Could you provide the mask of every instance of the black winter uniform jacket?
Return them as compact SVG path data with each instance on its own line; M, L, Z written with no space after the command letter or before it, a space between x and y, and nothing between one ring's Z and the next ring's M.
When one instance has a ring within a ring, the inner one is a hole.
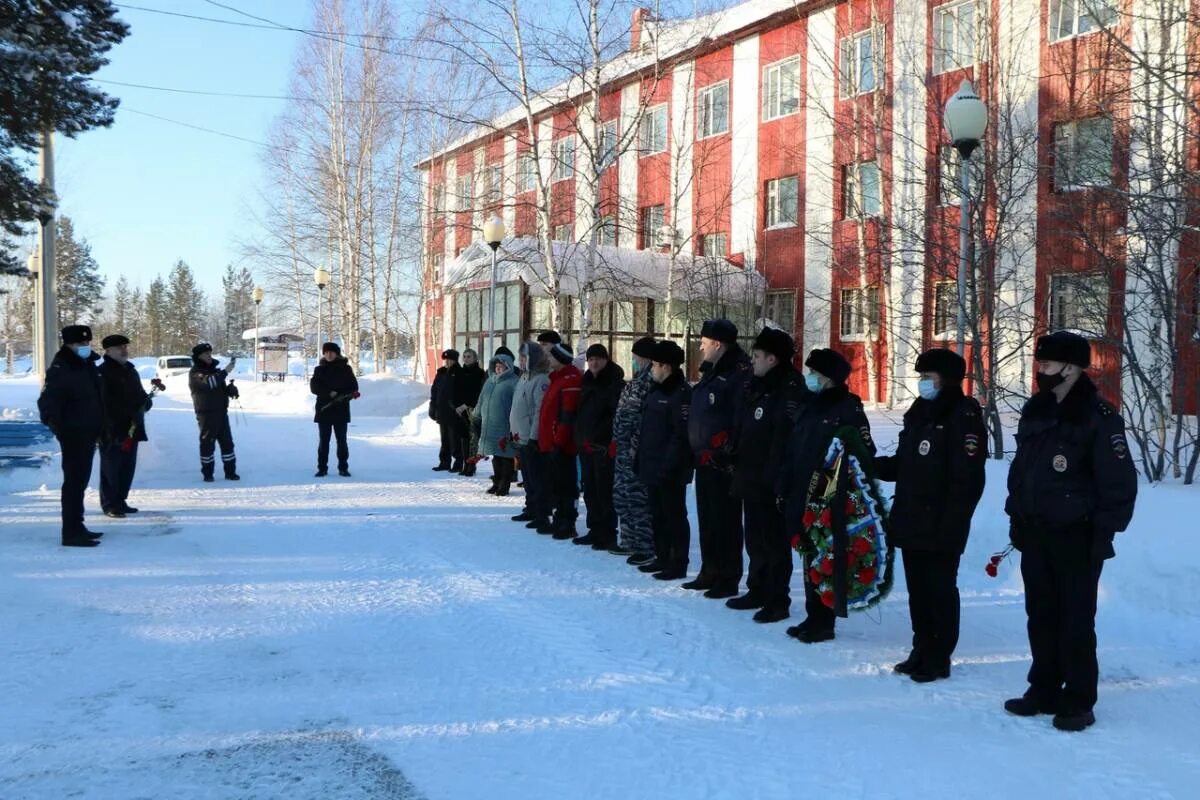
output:
M776 476L780 468L793 423L808 394L802 375L788 363L780 363L762 377L752 377L739 398L735 415L732 454L735 491L743 497L769 496L773 502Z
M1019 549L1068 530L1089 530L1092 535L1092 559L1101 560L1113 557L1112 541L1116 532L1124 531L1132 517L1137 491L1137 475L1125 436L1123 420L1114 408L1099 397L1095 386L1084 373L1060 404L1052 392L1038 392L1023 408L1017 431L1017 451L1008 474L1008 497L1004 509L1010 518L1012 543Z
M315 405L314 422L325 421L331 423L350 422L350 398L335 402L330 392L337 392L339 397L350 395L358 391L359 386L353 370L345 357L339 356L331 362L323 360L316 366L310 381L310 392L316 396ZM328 405L324 413L320 410Z
M439 367L431 386L429 415L432 420L448 423L452 420L457 405L454 401L455 391L455 385L462 368L456 362L450 367Z
M476 407L483 386L487 378L487 373L477 364L461 367L455 382L453 397L455 408L462 405L472 408Z
M635 466L639 479L648 486L664 484L689 484L692 478L692 455L688 445L687 426L692 391L678 370L674 370L669 378L661 384L654 384L645 398L640 427L640 437L635 459Z
M598 375L593 375L590 370L584 371L581 382L581 391L574 426L575 445L580 454L588 453L585 444L606 448L613 437L613 423L616 410L625 382L622 368L610 360Z
M916 550L962 554L967 543L972 516L985 486L986 434L979 405L973 398L965 397L959 387L945 387L933 401L917 399L905 415L896 455L875 458L875 465L879 479L896 483L890 517L890 537L894 545Z
M693 404L688 421L688 434L689 444L694 455L713 448L712 440L715 435L722 432L728 437L732 434L735 406L747 383L753 377L748 356L740 347L734 345L716 363L707 362L701 363L701 378L692 388Z
M134 430L132 440L140 442L147 441L144 418L152 402L144 388L136 367L131 363L122 364L105 355L99 368L104 388L106 419L106 430L109 441L119 442L129 437L131 426Z
M70 348L64 345L54 357L48 370L38 402L40 420L58 437L100 439L105 427L104 398L101 377L95 363L100 357L94 352L85 360Z
M211 363L207 364L193 357L193 366L189 372L189 387L196 415L215 413L227 413L229 403L228 388L226 383L227 373L219 367L218 359L213 359Z

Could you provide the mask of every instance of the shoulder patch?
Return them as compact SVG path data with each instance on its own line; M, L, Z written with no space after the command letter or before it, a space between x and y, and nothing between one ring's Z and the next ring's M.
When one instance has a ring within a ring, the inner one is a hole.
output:
M979 451L979 437L975 434L969 433L964 436L964 449L968 457L974 457Z
M1128 446L1124 436L1121 434L1114 434L1110 436L1110 443L1113 451L1117 458L1122 460L1128 456Z

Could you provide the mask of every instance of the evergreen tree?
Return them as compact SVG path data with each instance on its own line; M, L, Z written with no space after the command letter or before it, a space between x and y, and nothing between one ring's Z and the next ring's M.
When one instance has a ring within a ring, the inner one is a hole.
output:
M135 288L130 292L126 309L126 324L127 330L126 334L131 341L131 352L140 355L152 354L146 339L145 306L143 294L140 288Z
M132 339L129 332L129 321L132 290L126 277L122 275L117 281L114 287L111 319L114 332L121 333Z
M178 260L172 269L166 281L166 301L170 313L164 322L168 348L177 353L187 353L199 341L205 338L206 334L204 293L200 290L190 267L184 261Z
M252 294L254 286L253 275L244 267L239 271L235 271L232 265L228 265L222 280L222 285L224 296L223 311L220 328L222 335L222 348L228 351L242 349L241 334L254 325L254 307Z
M142 340L150 355L157 356L168 355L167 348L168 333L167 328L167 320L170 315L167 298L166 285L161 277L157 277L151 284L146 294L143 310Z
M99 271L99 266L91 254L90 244L84 239L77 240L72 221L69 217L63 216L58 219L57 231L56 282L58 325L60 329L66 325L92 322L100 315L102 295L105 282Z
M116 7L108 0L0 0L0 111L0 273L21 270L8 237L20 235L23 224L33 221L41 204L54 198L45 197L37 182L30 177L31 154L39 148L41 132L45 127L70 137L87 130L111 125L118 101L93 88L85 79L107 63L104 54L128 35L128 26L116 18Z

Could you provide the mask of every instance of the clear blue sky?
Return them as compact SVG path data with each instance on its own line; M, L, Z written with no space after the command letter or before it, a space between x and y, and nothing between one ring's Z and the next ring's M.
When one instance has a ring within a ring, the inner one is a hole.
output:
M110 288L120 273L144 287L181 257L193 267L205 291L212 294L227 263L239 264L237 242L261 176L261 147L130 113L136 110L264 142L272 120L284 107L283 101L184 95L102 84L101 88L123 100L113 127L85 133L75 140L58 137L57 184L62 212L75 219L77 231L89 240ZM96 75L98 79L198 90L286 96L290 71L302 34L215 24L120 8L120 17L131 25L131 35L109 54L111 63ZM304 0L232 0L229 5L284 24L309 28L309 3ZM199 0L132 0L133 5L247 22L251 21Z

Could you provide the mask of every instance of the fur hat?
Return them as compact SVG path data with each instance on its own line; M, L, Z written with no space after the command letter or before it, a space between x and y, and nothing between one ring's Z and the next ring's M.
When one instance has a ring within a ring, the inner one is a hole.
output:
M122 334L112 334L111 335L104 337L101 343L102 349L108 349L113 347L117 347L130 344L130 340Z
M587 358L602 358L606 360L610 360L610 355L606 346L600 343L594 343L588 347L585 356Z
M765 326L755 339L752 348L774 356L781 362L789 362L793 357L795 350L792 338L789 334L782 330Z
M500 345L494 352L493 357L504 355L508 356L510 360L514 358L514 355L511 350L504 345Z
M332 351L340 356L341 352L340 346L334 342L325 342L322 346L321 351L323 355L326 352Z
M681 367L685 360L685 353L679 345L671 340L662 340L655 344L653 353L650 357L652 361L659 363L667 364L677 368Z
M839 384L845 384L851 373L851 366L844 356L834 350L826 348L812 350L805 362L805 366Z
M1038 338L1035 350L1035 358L1040 361L1057 361L1069 364L1074 364L1086 369L1090 366L1090 344L1087 339L1077 334L1061 330Z
M61 332L62 340L64 345L79 344L85 342L90 342L92 338L92 333L90 327L86 325L71 325L63 328Z
M207 342L201 342L192 348L192 354L193 358L198 358L202 353L207 352L211 353L213 349L211 344Z
M737 342L738 331L736 326L730 321L726 319L706 320L702 325L701 332L701 336L727 344L733 344Z
M574 359L573 353L567 346L561 343L555 343L551 349L551 355L555 360L564 365L568 365L572 363Z
M966 363L960 355L946 348L934 348L921 353L916 360L915 367L916 372L933 372L939 375L944 382L957 384L962 382L966 373Z
M655 347L657 343L653 337L645 336L633 343L632 350L633 355L647 359L652 359Z
M562 343L561 336L555 330L544 330L538 334L536 341L539 343L547 343L558 344Z
M448 349L442 352L442 358L451 360L457 362L459 359L459 352L454 349Z

